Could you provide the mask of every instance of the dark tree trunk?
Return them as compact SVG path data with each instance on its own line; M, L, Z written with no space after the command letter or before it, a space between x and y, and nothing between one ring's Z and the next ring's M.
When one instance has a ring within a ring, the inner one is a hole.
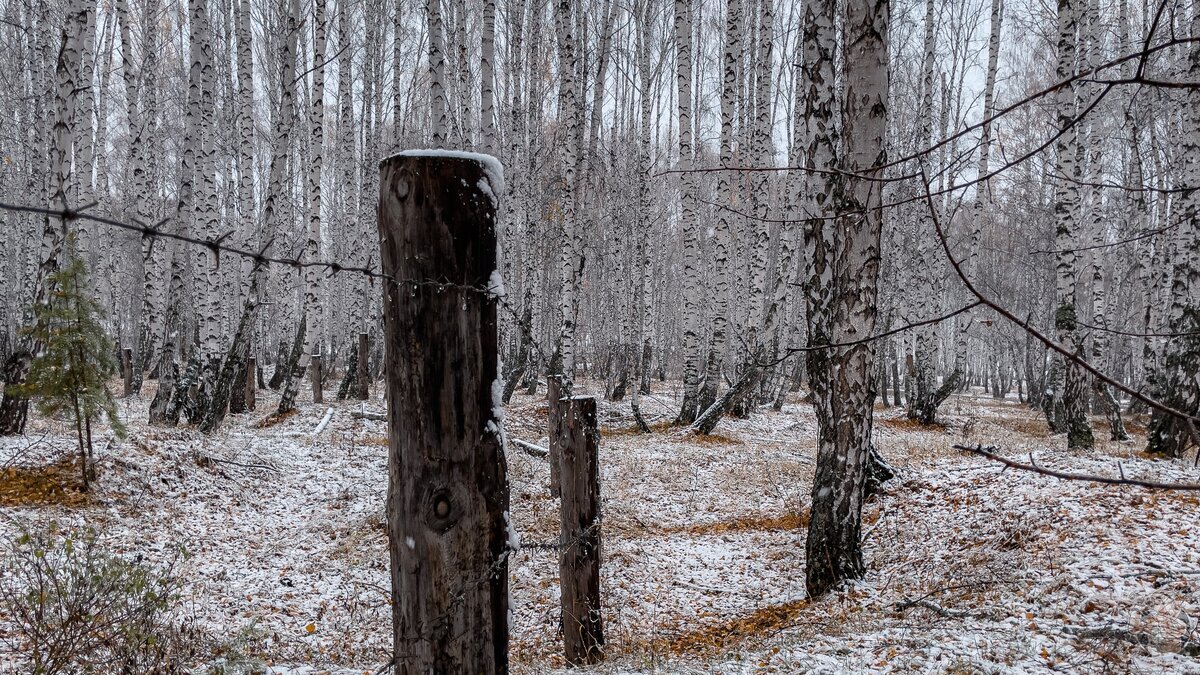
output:
M501 428L492 389L498 366L496 299L485 290L496 263L495 207L492 195L503 192L481 162L469 158L397 155L380 163L379 226L383 272L399 281L385 285L384 304L389 441L388 533L391 568L394 662L396 673L507 673L508 555L513 537L508 522L509 497Z
M639 384L641 393L647 395L651 393L650 384L651 361L653 354L653 348L648 340L644 342L641 357L640 376L640 380Z
M248 299L244 304L243 311L231 344L220 366L211 396L207 402L207 409L200 424L200 431L210 434L223 420L227 411L232 408L230 401L235 391L244 391L243 383L245 379L244 371L245 365L244 355L248 352L251 326L257 303ZM252 298L256 296L253 283L248 297Z
M369 337L367 333L358 334L357 352L363 355L356 364L356 375L357 385L356 396L358 400L369 400L369 385L370 381L369 358L370 351L369 346Z
M130 348L122 348L120 356L120 365L123 382L123 396L128 397L133 394L134 366L133 350Z
M288 362L289 352L286 341L280 340L274 362L274 368L272 376L267 385L271 390L278 390L283 383L288 371L284 364Z
M24 384L32 361L32 354L26 349L17 349L9 355L5 362L3 373L4 387L0 397L0 436L24 434L28 413L29 399L18 394L14 388Z
M757 383L761 371L755 359L749 359L738 380L719 398L703 411L693 424L692 429L698 433L704 435L710 434L714 430L723 414L744 401L753 390Z
M258 375L257 374L258 369L255 357L249 356L246 360L245 371L244 394L244 399L245 409L249 411L254 411L256 407L256 396Z
M506 405L511 399L512 395L520 384L530 366L530 359L532 348L532 308L531 303L527 301L518 328L518 349L516 362L510 372L506 375L503 393L503 401Z
M337 391L336 400L346 400L350 395L352 386L354 387L357 398L357 381L359 374L360 352L366 357L366 350L360 349L359 343L353 343L346 361L346 369Z
M303 375L303 370L297 373L303 352L307 328L307 323L302 312L295 335L291 351L286 360L277 365L275 375L283 374L283 388L276 414L282 414L295 409L295 399L298 392L299 381Z
M323 402L323 387L322 356L319 354L315 354L311 357L309 370L310 374L312 389L313 402L318 404Z

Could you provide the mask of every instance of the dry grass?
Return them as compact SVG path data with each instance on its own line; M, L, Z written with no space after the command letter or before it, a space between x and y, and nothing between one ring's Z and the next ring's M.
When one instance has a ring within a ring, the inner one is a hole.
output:
M924 424L918 420L905 417L882 417L876 418L876 422L884 426L901 430L940 430L944 431L947 427L946 423L936 422L932 424Z
M632 425L617 427L601 427L601 437L616 437L637 436L643 433L638 425L634 424ZM652 433L662 433L670 430L673 426L672 420L664 420L648 425Z
M711 656L738 645L752 638L769 636L794 624L808 604L808 600L798 600L761 608L749 614L655 641L652 651L676 655Z
M273 413L260 420L253 425L255 428L262 429L273 427L298 414L298 410L294 408L283 413Z
M795 530L807 527L810 516L808 508L799 513L791 513L775 516L750 515L728 520L671 527L660 530L664 533L685 533L693 536L722 534L753 531L778 531Z
M1051 435L1045 418L1037 416L1025 416L1017 417L990 418L986 420L991 424L1035 438L1047 438Z
M744 445L743 440L720 434L712 433L705 435L696 433L689 436L689 440L694 443L713 446L722 445Z
M89 500L89 494L83 491L80 467L74 456L65 456L54 463L48 465L8 467L0 471L0 505L9 506L49 505L78 506L85 505Z

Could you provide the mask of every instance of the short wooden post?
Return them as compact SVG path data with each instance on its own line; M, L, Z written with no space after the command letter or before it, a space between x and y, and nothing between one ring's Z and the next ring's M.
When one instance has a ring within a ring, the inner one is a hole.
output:
M123 348L121 351L121 371L123 379L123 396L128 397L132 395L133 391L133 357L131 348Z
M310 367L310 375L312 387L313 403L323 403L322 368L322 358L320 354L315 354L311 356Z
M604 644L600 592L601 517L598 451L599 445L595 397L575 397L561 400L563 415L560 429L559 456L561 479L560 515L561 527L560 587L564 651L567 662L573 665L593 664L602 661Z
M357 398L360 400L369 400L369 354L368 333L360 333L358 337L357 375Z
M548 427L548 460L550 467L550 484L549 488L552 499L560 496L560 478L559 445L562 439L561 429L564 413L561 397L562 393L561 380L559 376L547 376Z
M257 365L255 357L251 356L246 359L245 398L246 409L251 411L255 410L256 404Z
M383 284L389 450L388 528L392 591L394 668L397 673L507 673L508 555L513 540L508 519L509 494L494 387L498 362L496 298L485 292L496 265L495 196L502 193L492 159L482 156L402 153L381 162L378 219L383 273L399 281Z

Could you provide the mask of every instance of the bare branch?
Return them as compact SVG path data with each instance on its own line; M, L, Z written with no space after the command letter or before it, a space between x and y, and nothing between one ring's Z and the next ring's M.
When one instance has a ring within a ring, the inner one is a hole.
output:
M1200 491L1200 483L1173 483L1129 478L1123 477L1123 469L1121 477L1103 476L1060 471L1040 466L1032 462L1028 463L1018 462L995 454L996 446L970 446L955 444L953 448L973 453L1002 464L1007 468L1014 468L1066 480L1141 487L1151 489L1177 491Z

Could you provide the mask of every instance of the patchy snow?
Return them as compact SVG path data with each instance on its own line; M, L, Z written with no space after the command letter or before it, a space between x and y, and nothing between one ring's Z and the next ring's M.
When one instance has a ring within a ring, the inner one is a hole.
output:
M507 297L502 274L498 267L492 271L488 281L487 292L493 297L499 299L503 299Z
M810 407L800 403L724 421L709 439L670 427L650 435L635 434L628 403L614 404L598 396L604 523L603 596L609 660L601 672L759 673L959 672L1014 673L1126 671L1200 673L1200 529L1200 499L1193 495L1065 482L1000 467L950 448L956 442L994 442L1015 458L1033 453L1041 465L1097 473L1115 473L1118 458L1127 474L1196 482L1200 474L1189 462L1156 461L1139 455L1140 445L1102 442L1094 453L1067 452L1063 438L1047 436L1036 412L986 397L959 396L945 404L946 427L915 428L895 409L877 411L874 442L900 473L864 510L865 578L815 602L804 602L804 518L811 492L816 428ZM100 485L86 506L3 506L3 513L28 521L94 525L113 549L159 561L186 546L184 609L208 636L248 635L244 649L282 675L373 673L388 657L391 639L384 505L388 479L385 422L352 418L358 401L319 406L301 399L299 413L272 427L255 426L273 406L273 393L261 391L259 414L235 415L216 435L144 425L150 389L143 398L123 402L131 436L102 452ZM511 502L506 518L509 549L512 671L519 673L555 672L563 666L558 628L558 504L548 496L548 464L516 451L508 456ZM73 447L68 429L36 417L26 438L0 439L0 464L36 464ZM518 394L507 410L494 398L499 430L535 440L546 437L545 400ZM651 423L669 420L678 406L676 387L657 383L642 405ZM8 653L6 617L0 615L0 668L20 655ZM599 383L578 381L577 393L599 394ZM12 536L12 523L0 517L0 536Z
M394 157L441 157L473 161L483 165L490 186L488 191L494 203L496 202L496 196L505 192L504 172L502 163L494 156L482 153L437 149L411 149L396 153L381 160L381 164Z

